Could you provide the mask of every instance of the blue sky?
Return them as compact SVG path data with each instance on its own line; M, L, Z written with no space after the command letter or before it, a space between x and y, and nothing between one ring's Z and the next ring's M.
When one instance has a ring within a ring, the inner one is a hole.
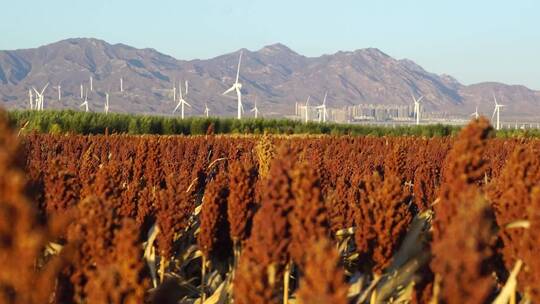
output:
M276 42L284 43L301 54L312 56L369 47L376 47L396 58L411 58L429 71L449 74L466 84L484 81L498 81L513 84L523 84L540 91L540 0L503 1L497 0L456 0L452 1L422 0L336 0L332 1L284 0L245 0L225 1L195 0L189 1L157 0L149 1L131 0L93 0L89 1L69 0L21 0L15 1L3 0L2 8L0 49L30 48L72 37L95 37L114 43L120 42L137 47L151 47L180 59L209 58L244 47L254 50Z

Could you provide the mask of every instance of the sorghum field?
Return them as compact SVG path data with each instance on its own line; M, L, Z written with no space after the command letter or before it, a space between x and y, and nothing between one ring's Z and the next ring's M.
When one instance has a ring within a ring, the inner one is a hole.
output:
M9 128L4 113L0 121L0 303L16 303L324 303L540 303L540 141L531 139L493 139L494 131L485 118L470 123L458 136L427 139L419 137L281 136L201 136L55 135L19 134Z

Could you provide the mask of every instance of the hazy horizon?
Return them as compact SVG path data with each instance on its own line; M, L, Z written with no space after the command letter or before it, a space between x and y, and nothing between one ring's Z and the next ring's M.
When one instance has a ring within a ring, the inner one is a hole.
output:
M334 1L332 5L302 1L291 3L282 0L271 2L242 0L235 2L236 6L209 0L181 4L171 0L162 0L150 2L117 0L113 3L101 0L93 1L92 5L64 0L51 2L25 1L9 3L9 13L0 22L4 29L0 49L5 50L32 48L69 38L85 37L101 39L111 43L121 43L140 48L153 48L165 54L184 60L211 58L243 48L257 50L266 45L282 43L300 54L311 57L373 47L395 58L412 60L431 72L451 75L464 84L483 82L496 82L524 85L532 89L540 89L540 63L536 58L540 50L540 34L536 29L536 12L540 10L540 3L533 1L519 1L515 3L482 0L471 3L461 0L446 3L418 0L404 2L392 1L379 1L375 3L360 1Z

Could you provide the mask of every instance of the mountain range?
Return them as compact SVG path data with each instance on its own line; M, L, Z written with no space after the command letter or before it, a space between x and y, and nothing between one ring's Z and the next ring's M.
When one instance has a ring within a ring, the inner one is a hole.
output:
M46 83L50 83L45 92L45 108L63 108L78 109L81 102L80 89L81 83L87 91L91 111L102 111L106 91L110 94L110 111L115 112L170 115L176 104L173 100L173 86L178 87L179 82L189 81L189 93L186 99L193 107L186 110L186 115L202 115L206 103L213 115L233 116L236 112L235 96L228 97L221 94L234 83L239 51L204 60L180 60L151 49L139 49L123 44L110 44L102 40L87 38L74 38L31 49L0 51L0 105L12 109L29 108L28 90L34 87L39 91ZM368 48L314 57L300 55L286 46L278 43L264 47L256 51L244 49L240 78L245 109L250 109L256 100L261 113L266 116L279 117L293 115L296 102L303 103L309 95L313 104L320 103L328 90L328 107L337 108L359 104L412 105L412 95L424 97L424 111L444 114L450 117L468 117L477 106L484 115L491 116L493 109L493 95L506 106L500 114L507 119L521 118L535 119L540 117L540 91L534 91L523 86L489 82L467 85L462 84L451 76L431 73L409 59L395 59L375 48ZM62 98L58 100L57 86L61 86ZM120 92L120 78L123 78L123 92ZM89 91L91 76L93 90Z

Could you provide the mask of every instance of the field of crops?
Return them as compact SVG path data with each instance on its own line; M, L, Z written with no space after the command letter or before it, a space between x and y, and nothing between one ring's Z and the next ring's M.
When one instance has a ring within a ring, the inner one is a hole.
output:
M520 139L493 139L493 129L483 117L467 126L458 136L428 139L412 137L372 137L202 136L143 136L21 135L9 130L7 120L2 116L0 130L0 303L390 303L540 303L540 259L534 254L540 251L540 222L540 141Z

